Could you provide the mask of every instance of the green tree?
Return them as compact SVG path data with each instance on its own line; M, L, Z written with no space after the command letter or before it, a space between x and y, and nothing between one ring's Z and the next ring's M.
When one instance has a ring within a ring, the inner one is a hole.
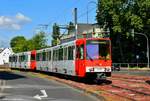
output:
M70 32L75 32L75 27L73 22L69 22L68 30L68 34L72 33Z
M60 28L59 27L55 22L53 26L52 39L53 37L52 42L52 46L54 46L58 44L60 40Z
M18 52L27 51L28 49L26 42L27 42L27 41L24 36L17 36L13 38L12 38L10 42L10 45L12 49L14 52Z
M129 60L132 61L131 58L135 57L136 54L140 54L139 53L135 47L137 48L138 46L135 41L134 38L131 33L131 29L134 29L136 33L137 32L140 32L148 35L149 37L150 29L150 0L98 0L97 15L96 17L99 25L106 29L109 28L110 32L110 36L112 40L112 44L113 58L114 62L118 61L121 62L129 62ZM120 59L121 56L122 58L122 61L118 60ZM144 42L142 41L139 43L143 44ZM143 45L143 49L145 47L147 47ZM121 54L116 54L116 53L120 53ZM126 58L125 61L123 58ZM146 54L146 51L145 52Z
M14 52L21 52L35 50L41 49L47 47L47 41L46 36L44 32L40 32L38 33L31 38L32 39L26 40L24 36L17 36L11 39L10 45Z
M36 50L41 49L47 47L47 41L46 37L45 32L40 32L35 35L29 40L28 39L29 47L30 50L34 50L35 49Z

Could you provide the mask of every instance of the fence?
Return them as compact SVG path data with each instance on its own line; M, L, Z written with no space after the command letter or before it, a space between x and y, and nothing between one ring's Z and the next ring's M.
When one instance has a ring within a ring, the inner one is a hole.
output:
M5 65L0 65L0 69L8 69L9 68L9 64L3 64Z
M148 63L112 63L113 67L115 65L119 65L119 67L124 68L136 68L134 67L139 68L149 68L147 67Z

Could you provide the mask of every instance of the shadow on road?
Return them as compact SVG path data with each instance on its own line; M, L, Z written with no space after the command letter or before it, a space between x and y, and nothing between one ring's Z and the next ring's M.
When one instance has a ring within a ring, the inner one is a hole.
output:
M21 75L15 74L11 72L5 71L0 71L0 80L11 80L15 79L26 78L26 77Z
M6 97L4 96L0 96L0 99L4 99Z

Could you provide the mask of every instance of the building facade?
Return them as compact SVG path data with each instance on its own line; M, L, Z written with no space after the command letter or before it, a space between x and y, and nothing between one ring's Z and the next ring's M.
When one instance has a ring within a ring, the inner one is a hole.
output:
M9 55L12 54L13 54L13 52L11 48L0 48L0 65L3 65L9 63Z

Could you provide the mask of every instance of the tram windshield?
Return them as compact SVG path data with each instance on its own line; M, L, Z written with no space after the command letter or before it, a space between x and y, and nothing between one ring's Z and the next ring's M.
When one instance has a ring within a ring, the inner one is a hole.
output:
M89 60L99 60L97 59L104 60L110 60L110 41L108 40L87 40L86 49L86 59Z

